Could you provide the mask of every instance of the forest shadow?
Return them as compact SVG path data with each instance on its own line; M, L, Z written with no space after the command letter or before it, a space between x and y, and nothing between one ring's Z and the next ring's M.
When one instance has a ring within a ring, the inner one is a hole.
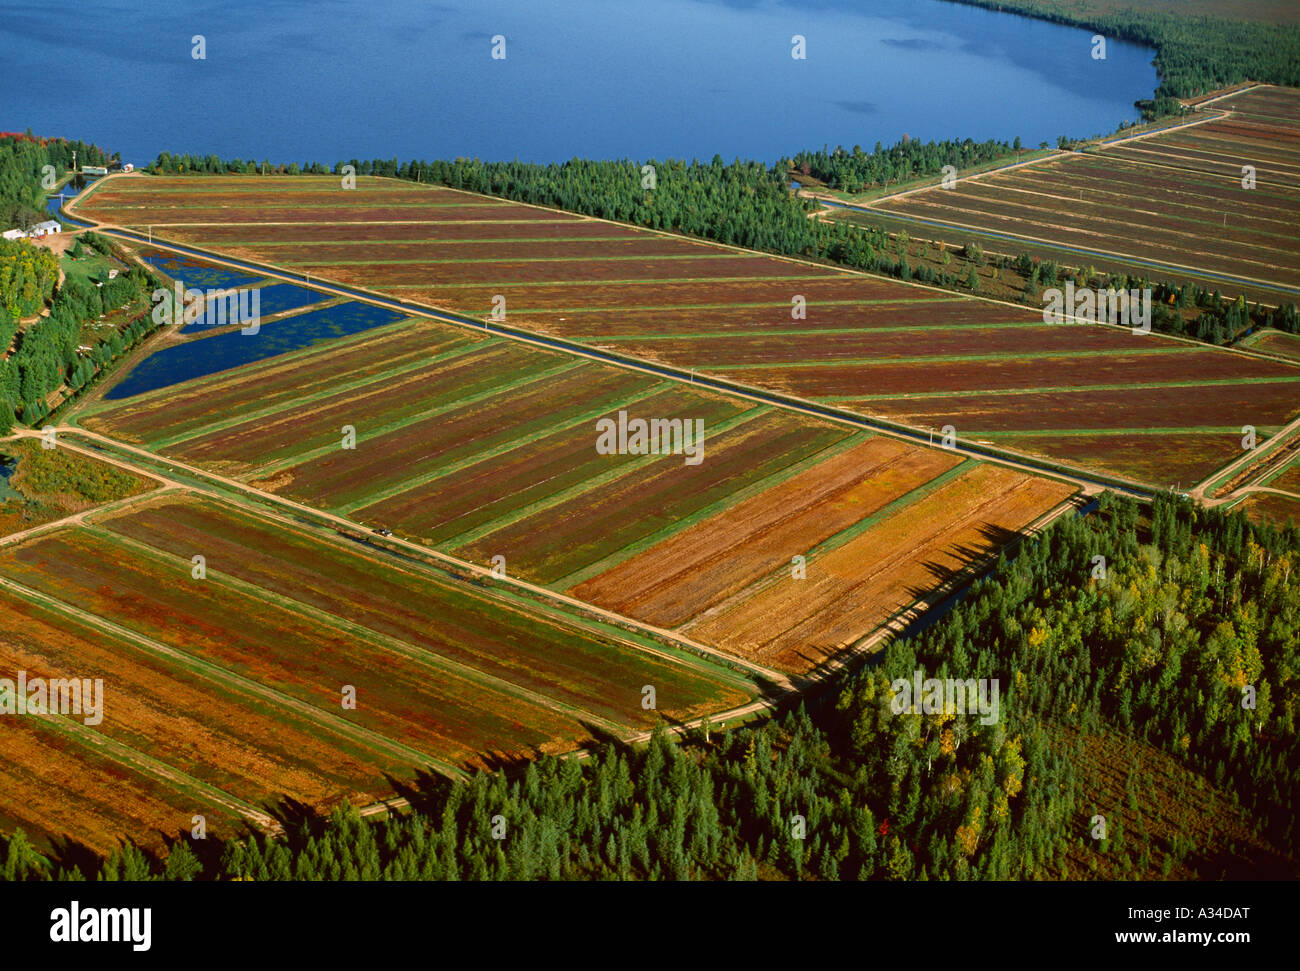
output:
M946 547L945 551L956 555L960 562L956 567L933 560L926 561L922 564L933 579L933 584L925 586L913 585L906 588L914 601L927 598L942 590L954 590L968 585L993 567L999 554L1012 552L1029 534L1019 530L1008 529L993 523L985 522L978 527L978 531L985 544L981 546L958 544Z
M1014 554L1015 547L1031 534L1024 531L1008 529L986 521L977 528L985 545L979 547L961 544L944 548L958 557L960 564L954 567L934 560L924 561L922 565L934 580L928 584L911 584L904 587L907 603L879 625L895 624L911 610L920 611L900 625L889 640L897 641L915 637L942 619L961 601L974 583L992 571L1000 553ZM821 663L828 661L844 663L849 673L876 666L883 658L883 651L875 650L868 654L859 654L856 643L821 659ZM841 683L841 679L830 678L823 680ZM818 660L809 655L805 659L812 661Z

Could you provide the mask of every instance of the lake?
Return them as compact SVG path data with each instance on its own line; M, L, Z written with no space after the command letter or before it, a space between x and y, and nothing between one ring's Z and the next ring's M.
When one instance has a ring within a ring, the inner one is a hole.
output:
M573 158L749 157L770 162L809 147L897 142L901 138L1021 138L1028 144L1099 133L1138 117L1132 101L1150 96L1157 83L1149 49L1110 40L1106 60L1093 60L1088 32L938 0L573 0L558 5L527 0L380 0L363 6L331 0L236 0L221 4L181 0L164 6L114 0L94 4L49 0L36 12L7 6L0 22L0 47L34 68L6 72L0 128L92 140L141 165L163 150L289 162L470 156L543 162ZM805 37L805 59L792 58L792 36ZM206 59L192 58L194 35L203 35ZM504 59L492 59L493 37L505 37Z

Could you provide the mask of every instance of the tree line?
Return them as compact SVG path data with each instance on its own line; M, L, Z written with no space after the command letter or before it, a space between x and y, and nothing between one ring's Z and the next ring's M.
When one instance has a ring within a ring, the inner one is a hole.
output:
M1157 50L1154 61L1161 83L1151 98L1136 102L1146 117L1151 118L1182 111L1178 101L1250 80L1294 87L1300 85L1300 27L1288 24L1273 24L1220 17L1200 17L1139 8L1135 3L1121 9L1066 0L957 0L971 5L1015 12L1050 21L1089 29L1110 37L1148 46Z
M48 218L44 210L46 166L52 166L55 180L63 178L72 166L74 152L79 164L106 165L112 160L106 151L92 144L58 138L38 138L29 131L24 134L0 132L0 222L3 228L27 228L32 224Z
M1283 304L1274 309L1256 302L1252 305L1241 294L1234 300L1226 299L1220 291L1191 283L1178 284L1151 280L1149 276L1121 273L1098 273L1090 269L1070 269L1053 261L1022 254L1012 260L1001 258L996 263L1014 268L1025 280L1022 302L1038 301L1042 289L1062 286L1066 280L1072 280L1076 287L1093 287L1118 291L1152 290L1152 330L1218 345L1232 344L1259 328L1273 328L1288 333L1300 333L1300 321L1294 304ZM1189 308L1201 311L1194 317L1185 313Z
M850 151L838 146L834 151L801 151L791 160L795 172L818 179L831 189L854 193L867 189L940 174L946 165L962 170L998 161L1014 159L1022 148L1019 136L1012 143L992 140L977 142L970 139L923 142L905 137L888 148L878 141L872 152L865 152L859 144Z

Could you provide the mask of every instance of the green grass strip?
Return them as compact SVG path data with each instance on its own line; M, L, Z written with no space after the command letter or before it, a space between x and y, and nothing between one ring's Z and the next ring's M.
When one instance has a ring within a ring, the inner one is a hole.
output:
M357 510L386 501L411 489L434 482L464 469L528 445L554 434L570 430L584 423L593 421L614 409L636 404L673 388L676 383L665 381L653 384L629 398L625 393L614 393L594 404L592 408L562 424L526 433L485 451L475 453L468 457L442 466L436 471L406 478L376 493L369 494L363 499L335 507L337 514L350 516Z
M665 458L661 455L636 456L632 460L573 486L505 514L477 527L448 538L438 545L437 549L449 551L466 546L502 528L633 474ZM710 437L716 437L772 411L772 406L760 405L744 411L720 423L711 430ZM592 447L595 448L595 436L593 431Z
M432 408L394 420L366 431L363 441L374 442L383 436L415 424L505 393L514 393L538 382L592 364L585 359L569 357L542 370L521 375L518 371L505 371L488 387L470 395L454 399ZM256 466L240 478L265 478L284 470L336 452L340 449L339 441L307 450L269 464Z
M873 433L864 431L852 433L797 461L774 471L765 477L714 502L607 556L549 584L554 590L566 590L604 572L694 526L758 495L782 484L800 474L875 437Z

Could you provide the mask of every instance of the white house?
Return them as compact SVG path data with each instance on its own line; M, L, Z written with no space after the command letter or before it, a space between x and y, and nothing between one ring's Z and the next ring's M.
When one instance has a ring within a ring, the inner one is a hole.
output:
M48 220L37 224L32 227L27 235L31 238L39 238L51 234L56 234L61 232L61 224L53 220Z
M134 169L134 165L131 163L124 163L121 170L125 173L131 173Z
M0 237L7 241L25 238L26 233L20 229L15 228L3 232Z

